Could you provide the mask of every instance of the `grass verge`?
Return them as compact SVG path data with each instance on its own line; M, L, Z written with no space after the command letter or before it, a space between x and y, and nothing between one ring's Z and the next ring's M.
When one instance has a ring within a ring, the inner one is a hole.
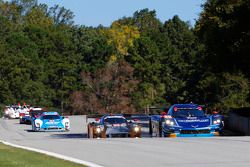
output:
M0 167L46 167L84 167L83 165L77 164L67 161L59 159L45 155L38 153L21 149L12 147L5 145L2 143L0 143Z

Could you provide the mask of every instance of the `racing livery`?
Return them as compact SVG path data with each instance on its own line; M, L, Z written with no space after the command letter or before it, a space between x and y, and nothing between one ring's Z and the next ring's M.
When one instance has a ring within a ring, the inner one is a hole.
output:
M35 131L46 131L53 130L66 131L70 130L70 122L68 118L59 115L58 112L44 112L39 116L41 117L32 117L32 130Z
M224 125L223 116L217 114L213 115L206 115L203 110L201 106L194 104L174 104L168 111L168 113L164 113L161 115L155 115L151 116L150 124L149 126L150 130L149 130L152 136L167 137L178 137L205 136L203 137L209 136L213 136L221 134L223 130Z
M42 113L47 111L43 108L37 107L31 107L28 112L26 112L24 116L21 117L20 115L20 123L31 124L32 120L32 118L39 118Z
M103 115L98 122L92 122L88 124L88 136L89 138L93 138L120 137L141 137L141 126L140 126L132 121L131 120L129 121L122 115Z

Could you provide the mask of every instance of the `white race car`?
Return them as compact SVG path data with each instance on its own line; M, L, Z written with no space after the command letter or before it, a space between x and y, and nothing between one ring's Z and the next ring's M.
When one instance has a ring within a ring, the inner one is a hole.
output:
M16 105L12 105L10 106L5 106L4 113L4 117L7 118L14 119L18 119L19 118L19 114L21 110L21 107L20 107Z

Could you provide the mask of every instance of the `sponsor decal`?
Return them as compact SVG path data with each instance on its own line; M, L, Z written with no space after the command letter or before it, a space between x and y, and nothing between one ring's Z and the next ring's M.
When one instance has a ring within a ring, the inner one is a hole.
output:
M52 125L60 123L58 122L47 122L44 124L48 125Z
M191 127L196 128L199 126L197 125L191 125Z
M190 119L192 120L186 119L188 120L178 120L178 122L183 122L187 123L194 122L209 122L209 119Z

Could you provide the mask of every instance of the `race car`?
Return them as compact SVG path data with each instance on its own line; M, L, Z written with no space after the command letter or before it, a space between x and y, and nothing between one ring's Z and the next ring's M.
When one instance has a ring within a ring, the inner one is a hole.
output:
M47 111L43 108L39 107L30 107L28 111L24 112L26 113L22 115L21 113L20 116L20 124L24 123L27 124L31 124L32 118L32 117L37 118L39 118L42 113Z
M4 111L4 117L7 118L14 119L18 119L19 118L19 114L21 107L17 105L11 105L9 106L5 106Z
M110 137L108 138L117 137L130 137L132 138L137 137L141 137L141 126L140 126L132 121L128 121L124 116L120 115L103 115L97 122L93 122L89 123L87 127L88 129L88 138L103 138Z
M69 131L70 129L70 122L68 117L66 117L60 116L58 112L44 112L39 116L41 117L32 117L32 130L35 131L51 131L49 130L56 131Z
M21 108L21 109L19 113L19 120L20 124L22 124L27 123L26 118L29 117L30 107L29 105L23 105Z
M219 135L223 133L224 121L223 116L218 114L212 115L206 115L201 106L194 104L174 104L168 111L168 113L162 113L162 115L155 115L151 116L150 122L149 129L151 136L166 137L189 137L196 136L205 137Z

